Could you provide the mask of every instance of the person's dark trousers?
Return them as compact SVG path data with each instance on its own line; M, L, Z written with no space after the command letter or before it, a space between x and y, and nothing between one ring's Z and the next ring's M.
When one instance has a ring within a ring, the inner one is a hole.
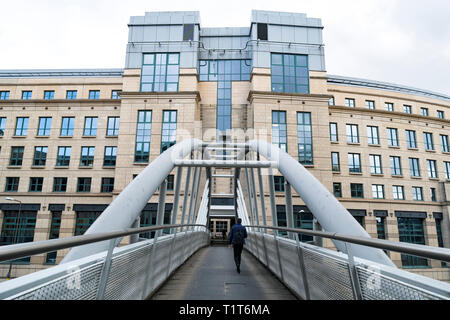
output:
M241 256L243 249L243 244L235 244L233 245L234 253L234 258L238 271L240 271L241 257Z

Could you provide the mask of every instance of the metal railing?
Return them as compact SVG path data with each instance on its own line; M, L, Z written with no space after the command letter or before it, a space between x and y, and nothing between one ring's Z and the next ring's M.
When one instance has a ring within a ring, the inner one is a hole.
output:
M450 250L448 249L376 239L342 235L335 233L292 228L273 227L250 224L246 249L268 268L287 286L300 298L309 300L342 299L369 300L450 300L450 284L446 283L354 256L352 249L353 245L360 245L409 254L442 261L450 262ZM305 243L299 241L298 233L306 235L342 241L346 252L339 252ZM293 239L284 238L279 236L279 232L287 232L293 235ZM272 234L255 231L259 229L272 230Z
M192 224L167 225L129 229L112 232L86 235L8 246L0 248L0 262L59 250L101 241L109 240L109 249L106 251L7 281L0 283L0 299L66 300L89 299L146 299L182 264L194 253L200 248L209 244L210 238L210 233L206 225ZM116 248L122 237L147 232L155 232L155 238ZM171 234L161 235L164 229L175 230ZM177 233L178 228L186 229Z

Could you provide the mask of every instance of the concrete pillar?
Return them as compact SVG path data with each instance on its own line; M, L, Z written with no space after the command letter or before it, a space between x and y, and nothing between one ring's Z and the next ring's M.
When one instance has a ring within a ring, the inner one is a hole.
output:
M49 236L51 220L51 212L47 211L44 205L41 210L37 212L35 229L33 242L48 240ZM30 263L31 265L39 264L41 265L45 263L46 259L46 253L42 254L31 256Z

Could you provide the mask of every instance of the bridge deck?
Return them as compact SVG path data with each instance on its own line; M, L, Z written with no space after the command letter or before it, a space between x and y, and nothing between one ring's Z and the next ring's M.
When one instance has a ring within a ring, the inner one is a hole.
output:
M153 295L152 299L157 300L293 300L297 298L269 271L249 253L244 250L242 256L241 274L237 274L233 258L233 250L225 246L209 246L201 249L196 253Z

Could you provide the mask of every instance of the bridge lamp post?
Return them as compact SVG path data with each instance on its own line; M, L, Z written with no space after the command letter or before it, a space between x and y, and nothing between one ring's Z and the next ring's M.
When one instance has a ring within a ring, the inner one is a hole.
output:
M16 244L17 240L18 231L20 218L22 202L21 201L14 198L8 197L4 198L9 201L18 202L19 204L19 209L17 218L16 223L14 237L13 244ZM12 261L11 259L8 273L6 277L7 280L10 280L11 276L11 275L13 260Z

